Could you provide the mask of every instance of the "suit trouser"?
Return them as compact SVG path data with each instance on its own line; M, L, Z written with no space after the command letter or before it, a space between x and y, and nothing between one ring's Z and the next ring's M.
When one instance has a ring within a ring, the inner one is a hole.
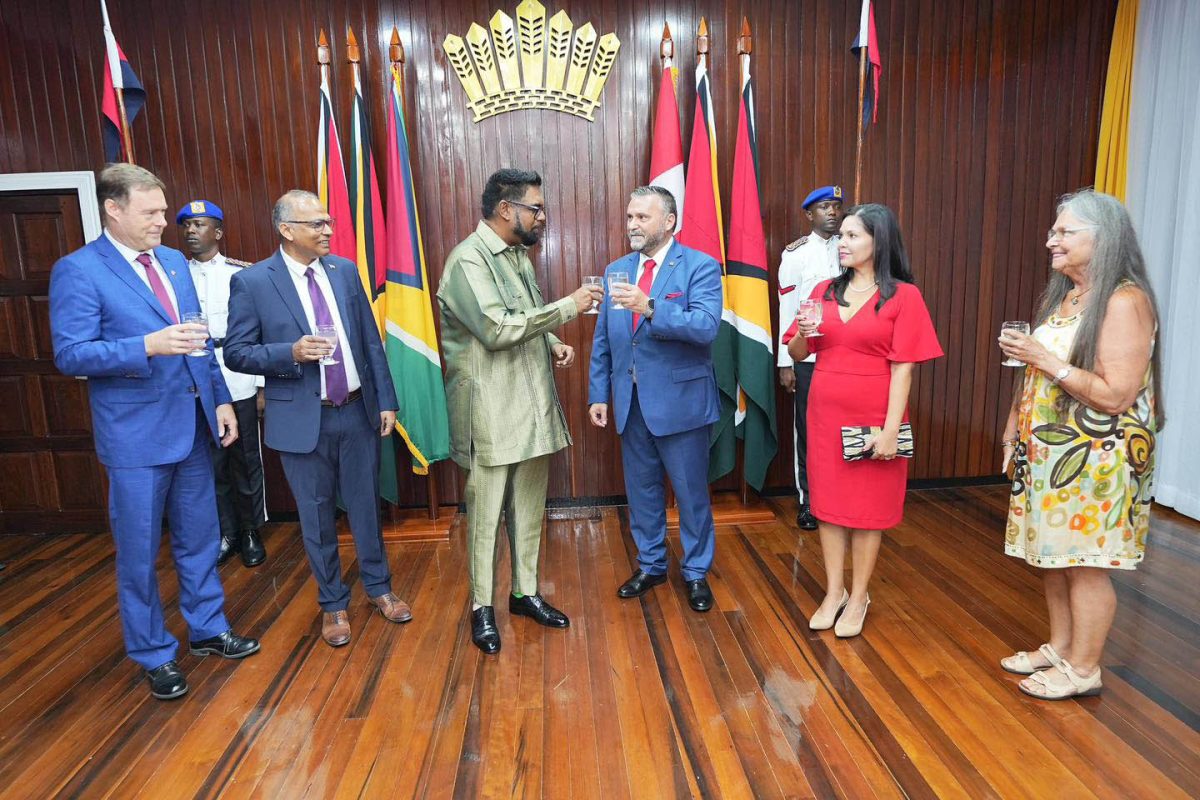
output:
M256 398L252 397L234 402L233 406L237 420L239 438L227 448L214 443L212 453L217 508L221 534L234 540L241 531L260 529L265 522L263 466L259 444L259 429Z
M683 553L681 569L684 580L694 580L705 577L712 563L715 546L715 531L708 488L709 443L710 425L662 437L650 433L641 413L637 389L635 385L621 442L622 461L629 507L631 532L638 549L638 565L647 574L664 574L667 570L666 523L666 503L663 477L664 469L672 484L678 505Z
M466 494L468 562L473 602L481 606L493 606L494 577L499 524L503 513L508 534L512 569L512 591L525 595L538 594L538 564L547 490L550 455L545 455L512 464L493 466L473 464L467 475Z
M198 402L193 447L185 459L176 463L145 467L107 467L109 482L109 516L115 544L119 608L126 650L129 657L148 671L176 658L178 642L165 628L155 565L161 542L164 509L169 521L171 550L179 584L180 610L187 623L191 640L200 640L219 635L230 627L223 612L224 594L216 569L219 540L209 448L211 439L208 425Z
M391 592L391 576L383 546L379 508L378 479L381 440L377 425L368 420L364 402L358 400L339 407L322 406L320 428L316 447L312 452L303 454L280 452L282 465L297 505L304 545L318 590L318 601L323 611L331 612L347 609L351 592L343 580L336 528L336 507L339 494L347 511L363 585L369 597L377 597Z
M803 505L810 505L808 480L806 465L807 457L807 402L816 363L808 362L795 362L794 369L796 377L794 399L794 456L795 478L799 501Z

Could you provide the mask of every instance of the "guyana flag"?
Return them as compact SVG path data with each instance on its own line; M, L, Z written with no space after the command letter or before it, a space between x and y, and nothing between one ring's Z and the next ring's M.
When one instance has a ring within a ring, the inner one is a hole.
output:
M384 329L384 292L387 237L385 229L384 216L376 170L371 148L369 120L357 63L352 68L354 95L352 115L352 148L353 158L349 179L349 196L357 248L354 260L358 266L359 274L373 309L381 337Z
M754 96L748 54L742 55L741 99L732 178L731 217L725 296L736 333L736 369L738 388L738 406L735 418L737 437L744 440L744 472L746 482L761 492L768 468L777 451L773 345L766 254L760 202Z
M327 67L322 67L320 90L320 116L318 132L317 160L318 170L317 180L319 197L335 223L330 244L332 254L354 261L357 257L353 221L351 216L347 183L338 130L334 119Z
M723 315L717 338L713 346L713 358L721 405L721 416L712 429L710 445L709 481L713 482L733 470L736 459L734 417L737 401L737 387L735 373L735 332L725 274L725 252L717 164L716 127L709 79L704 59L696 66L696 98L694 122L689 154L682 228L678 236L681 244L703 252L717 260L723 271ZM702 17L699 35L707 35L706 21Z
M412 173L399 68L393 65L387 117L387 184L388 190L385 348L393 382L399 402L397 430L406 442L415 474L427 475L429 463L448 458L450 446L446 401L441 364Z

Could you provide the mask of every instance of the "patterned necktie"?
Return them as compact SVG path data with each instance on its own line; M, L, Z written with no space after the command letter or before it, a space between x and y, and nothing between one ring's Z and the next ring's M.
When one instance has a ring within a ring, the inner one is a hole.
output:
M343 354L339 337L332 356L338 363L324 366L326 396L329 401L338 406L344 404L349 394ZM319 327L324 325L333 326L334 322L329 306L323 293L315 278L313 267L308 267L305 272L309 294L312 304L316 325Z
M654 272L657 265L653 259L647 259L641 276L638 281L638 288L649 298L653 284ZM636 331L642 315L635 313L632 316L633 330Z
M179 320L169 294L157 271L153 267L150 255L146 253L140 253L135 260L143 266L150 286L172 323L178 324Z

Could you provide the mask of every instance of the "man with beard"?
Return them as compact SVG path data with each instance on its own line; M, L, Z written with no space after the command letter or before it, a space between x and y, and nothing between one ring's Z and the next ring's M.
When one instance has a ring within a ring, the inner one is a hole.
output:
M235 273L251 265L246 262L227 257L218 249L224 236L222 209L207 200L195 200L184 205L176 216L201 309L205 315L218 362L232 398L240 436L230 447L214 446L212 451L218 516L220 520L221 540L217 563L222 565L235 553L240 553L243 564L250 568L265 561L266 553L259 531L265 521L263 469L259 444L258 412L261 400L259 389L264 383L261 377L231 371L225 366L223 349L227 326L230 280Z
M802 362L794 363L781 339L796 316L802 300L806 300L819 282L839 276L841 270L838 257L839 229L842 217L842 190L840 186L832 185L815 189L804 199L802 206L811 225L811 234L800 238L788 245L782 253L778 275L779 297L779 337L777 363L780 385L794 396L794 467L799 506L797 524L802 530L817 530L817 521L810 511L806 465L807 436L806 431L807 400L817 356L812 354Z
M607 427L611 402L620 443L632 534L638 550L638 569L617 591L619 598L635 598L666 580L667 562L664 470L678 500L682 554L680 568L689 604L694 611L708 612L714 600L706 578L715 550L715 531L707 483L710 427L719 418L719 402L710 346L717 336L722 310L721 266L706 254L679 244L672 236L677 216L675 197L663 187L649 186L633 190L627 209L626 232L633 251L606 267L606 279L618 271L635 281L612 287L617 306L605 302L594 333L588 396L590 421L597 427Z
M497 536L502 513L509 538L512 567L512 592L509 599L509 614L526 616L547 627L566 628L569 618L539 595L538 562L551 454L572 444L550 366L569 367L575 360L575 351L550 332L586 310L603 295L599 287L585 286L551 304L544 301L526 250L540 241L547 215L539 174L535 172L503 168L489 177L482 196L482 219L473 233L453 249L447 260L438 291L451 433L451 457L467 472L466 493L468 563L472 597L472 641L486 654L498 653L501 644L492 604Z

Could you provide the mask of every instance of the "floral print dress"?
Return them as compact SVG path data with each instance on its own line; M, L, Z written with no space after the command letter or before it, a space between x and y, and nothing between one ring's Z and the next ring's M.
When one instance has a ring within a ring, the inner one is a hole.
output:
M1149 524L1155 443L1155 402L1151 370L1149 366L1135 403L1121 415L1107 415L1077 403L1061 419L1054 406L1062 392L1043 371L1027 367L1018 410L1018 440L1014 457L1015 467L1006 532L1005 553L1039 567L1054 568L1082 566L1133 570L1143 557ZM1032 336L1062 360L1067 360L1083 312L1064 318L1054 313Z

